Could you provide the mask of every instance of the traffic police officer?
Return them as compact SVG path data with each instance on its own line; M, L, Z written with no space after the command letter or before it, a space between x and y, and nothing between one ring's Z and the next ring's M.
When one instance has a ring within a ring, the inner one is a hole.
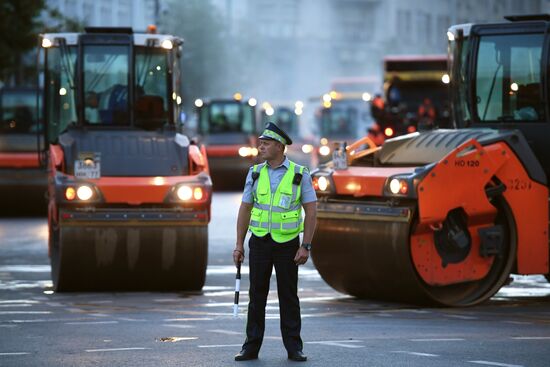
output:
M285 145L291 145L292 141L285 132L272 123L268 123L260 138L259 155L266 162L251 167L247 176L243 196L238 215L237 226L237 244L232 256L236 265L244 260L244 245L247 229L253 232L249 241L250 257L250 281L248 315L246 330L247 336L240 353L235 356L236 361L257 359L265 331L265 309L273 266L275 266L280 310L280 326L284 345L288 353L288 358L295 361L306 361L307 357L302 352L303 344L300 336L301 326L300 306L297 294L298 266L307 262L316 223L316 196L308 170L292 162L284 155ZM301 246L299 235L303 230L303 237ZM306 217L302 220L302 206Z

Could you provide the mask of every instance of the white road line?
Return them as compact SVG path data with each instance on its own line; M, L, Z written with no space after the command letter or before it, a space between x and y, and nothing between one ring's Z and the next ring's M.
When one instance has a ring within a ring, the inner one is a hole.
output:
M513 324L524 325L531 325L532 323L533 322L519 321L515 321L508 320L504 321L501 322L505 323Z
M306 344L318 344L331 346L335 346L349 348L364 348L363 344L362 346L355 345L351 345L348 343L359 343L362 341L358 340L340 340L338 341L322 341L310 342L306 342Z
M23 307L28 307L33 306L30 304L0 304L0 307L5 308Z
M0 356L9 356L22 355L26 355L31 354L28 352L0 352Z
M64 324L69 325L92 325L109 324L116 324L119 322L117 321L90 321L88 322L67 322Z
M240 332L232 331L228 330L214 329L212 330L208 330L208 332L218 333L222 334L231 335L242 335L242 333Z
M550 340L550 337L512 337L512 339L519 340Z
M195 328L195 326L189 325L173 324L165 324L161 326L169 327L182 328L182 329Z
M164 319L165 322L184 321L208 321L213 320L213 318L205 317L196 317L194 318L180 318Z
M424 353L419 352L401 351L392 351L392 353L400 353L412 355L418 356L433 357L438 357L440 356L436 354Z
M50 314L53 312L49 311L0 311L0 315L4 315L21 314Z
M21 300L15 299L13 300L0 300L0 304L10 304L14 303L23 304L35 304L40 303L40 302L32 300Z
M243 345L241 344L227 344L225 345L200 345L197 347L202 348L215 348L232 347L240 347Z
M426 338L424 339L409 339L410 341L419 342L427 342L446 341L463 341L466 339L460 338Z
M453 318L465 320L475 320L479 318L477 317L470 316L458 315L450 314L446 314L446 316Z
M0 271L14 273L12 272L41 273L48 273L52 270L51 269L50 265L2 265L4 266L0 266Z
M507 367L524 367L521 365L509 364L496 362L479 360L480 361L467 361L470 363L486 365L492 366Z
M140 350L147 350L152 348L136 347L129 347L127 348L118 348L98 349L88 349L84 351L90 353L97 352L104 352L121 351Z

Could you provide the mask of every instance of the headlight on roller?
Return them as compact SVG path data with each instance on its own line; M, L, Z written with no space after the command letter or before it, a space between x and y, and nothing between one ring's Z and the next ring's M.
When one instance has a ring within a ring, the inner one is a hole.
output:
M91 199L93 197L94 193L94 192L91 187L86 185L82 185L77 188L76 193L77 198L82 201L87 201Z
M302 146L302 152L306 154L308 154L312 152L313 150L313 146L310 144L305 144L303 145Z
M330 147L326 145L324 145L319 148L319 153L323 156L328 156L330 153Z
M334 189L332 181L330 174L326 172L323 172L319 174L312 174L312 180L313 186L317 193L321 195L331 194L334 193Z
M183 185L179 186L176 192L176 194L179 200L183 201L187 201L191 199L193 196L193 191L191 187L186 185Z

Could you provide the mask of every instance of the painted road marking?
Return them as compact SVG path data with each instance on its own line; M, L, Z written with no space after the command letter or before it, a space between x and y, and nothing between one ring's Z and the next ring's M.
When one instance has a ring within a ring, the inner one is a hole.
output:
M202 348L216 348L233 347L240 347L243 345L241 344L226 344L224 345L200 345L197 347Z
M136 347L130 347L126 348L117 348L97 349L88 349L84 351L90 353L97 352L108 352L121 351L140 350L145 350L150 349L152 348Z
M440 356L436 354L426 353L417 352L405 351L392 351L392 353L400 353L412 355L418 356L433 357L438 357Z
M69 325L93 325L112 324L116 324L119 322L117 321L91 321L87 322L85 321L83 322L67 322L64 324Z
M351 345L348 343L359 343L363 341L359 340L337 340L335 341L323 341L307 342L304 343L308 344L318 344L332 346L336 346L348 348L362 348L365 346Z
M465 320L474 320L478 319L478 317L468 316L460 315L450 314L446 314L446 316L453 318Z
M427 338L423 339L409 339L410 341L419 342L446 341L463 341L466 339L460 338Z
M481 361L469 361L467 362L472 363L486 365L503 367L524 367L521 365L509 364L496 362L479 360Z
M213 320L213 318L205 317L197 317L195 318L180 318L164 319L165 322L184 321L209 321Z
M0 311L0 315L22 314L50 314L53 312L49 311Z
M512 337L512 339L519 340L550 340L550 337Z
M5 266L0 266L0 271L3 272L9 272L13 273L13 272L36 273L47 273L51 272L51 268L50 265L3 265Z
M14 303L21 304L36 304L40 303L40 302L32 300L21 300L15 299L17 300L0 300L0 304L10 304Z
M501 321L504 323L514 324L523 325L531 325L532 323L533 322L519 321L510 321L512 320L508 321L509 320L505 321Z
M191 328L195 328L195 326L189 325L173 324L164 324L163 326L167 327L184 328L184 329Z
M210 332L223 334L232 335L241 335L244 333L240 332L233 331L227 330L216 329L212 330L207 330Z
M28 352L0 352L0 356L7 356L22 355L26 355L31 354Z

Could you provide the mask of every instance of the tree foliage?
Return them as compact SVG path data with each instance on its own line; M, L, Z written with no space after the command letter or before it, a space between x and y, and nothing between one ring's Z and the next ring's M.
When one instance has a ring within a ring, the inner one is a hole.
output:
M0 56L0 79L4 81L13 73L17 70L22 61L23 55L37 45L37 33L42 23L37 19L45 6L44 0L2 0L0 3Z

